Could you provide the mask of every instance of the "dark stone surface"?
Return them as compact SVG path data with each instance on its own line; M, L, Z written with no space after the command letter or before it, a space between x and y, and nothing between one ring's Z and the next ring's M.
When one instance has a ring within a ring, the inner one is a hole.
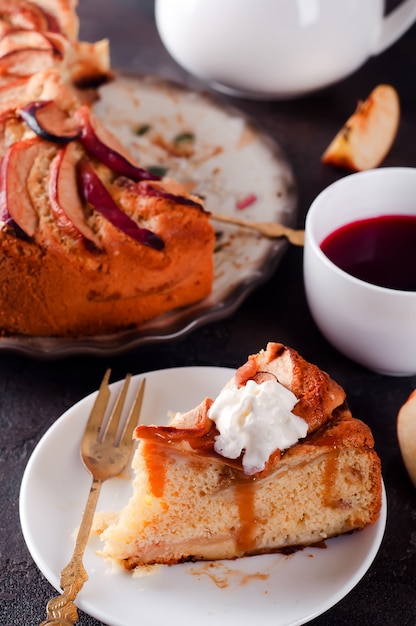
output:
M0 353L0 624L6 626L26 626L38 624L45 616L45 605L54 592L30 557L20 530L18 504L21 479L30 454L45 431L72 404L96 389L106 367L112 367L114 379L122 378L126 373L185 365L208 365L237 366L269 340L281 341L294 347L305 357L329 372L346 390L353 413L371 425L382 462L388 500L387 529L380 551L368 573L348 596L312 623L317 626L351 625L412 626L416 625L416 492L406 474L401 459L396 436L396 413L416 384L416 377L390 378L369 372L340 355L325 341L316 328L307 309L302 278L302 249L291 248L268 283L249 297L232 317L197 330L184 339L167 344L136 350L114 358L74 357L55 362L39 362L12 354ZM320 156L329 141L354 108L357 100L366 97L374 86L382 82L394 84L401 97L402 117L398 136L384 166L416 166L416 28L412 28L392 49L372 59L353 76L320 94L293 102L254 102L222 98L252 115L281 144L293 166L299 187L299 227L303 226L305 213L318 191L343 174L320 165ZM155 31L152 2L135 0L82 0L80 8L82 38L92 40L108 35L111 40L113 65L124 69L166 76L199 88L200 84L181 71L163 49ZM79 622L84 626L98 626L99 622L82 613ZM141 623L139 605L136 622Z

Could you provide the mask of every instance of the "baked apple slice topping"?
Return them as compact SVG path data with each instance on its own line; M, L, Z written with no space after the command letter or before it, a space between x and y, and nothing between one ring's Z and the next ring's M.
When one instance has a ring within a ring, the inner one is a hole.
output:
M139 227L136 222L120 209L88 161L84 158L78 166L80 142L85 151L137 189L141 195L161 197L176 204L189 205L204 211L202 203L188 197L172 193L160 187L148 183L159 181L161 177L133 164L117 149L113 147L117 141L105 128L101 129L97 121L94 127L87 107L82 107L70 118L52 101L34 101L19 109L18 114L35 134L42 139L55 144L66 144L54 158L51 164L49 183L49 194L53 216L58 227L71 236L77 239L83 237L100 249L100 241L86 221L82 199L86 202L117 228L131 238L142 244L159 251L165 248L164 240L148 229ZM97 134L103 134L104 142Z
M92 124L89 111L87 107L83 106L76 112L75 116L78 120L81 128L80 140L87 152L109 168L114 172L120 175L125 176L137 182L144 180L160 180L160 177L148 171L133 164L119 152L111 147L108 142L104 143L98 136Z
M29 2L19 2L19 0L15 0L11 3L10 0L0 0L0 14L5 23L9 24L9 30L20 29L33 30L37 31L50 30L50 23L45 11L41 8Z
M17 29L13 29L2 38L0 42L0 59L12 53L24 50L34 50L39 51L46 50L48 51L53 50L53 46L47 37L42 33L35 30Z
M57 61L61 61L61 53L47 35L38 31L16 30L8 33L0 42L0 57L3 73L20 76L29 76L37 72L49 69L55 65Z
M31 130L44 140L60 144L64 144L75 140L80 136L81 132L80 128L74 123L73 119L69 118L64 111L61 110L54 101L35 101L19 109L18 114L24 120Z
M194 206L203 210L202 202L198 202L188 197L171 193L158 186L151 186L148 182L160 181L162 177L158 174L137 166L130 162L127 158L111 145L116 141L112 135L96 121L93 126L88 107L81 107L71 119L52 101L34 101L19 109L20 116L32 130L41 138L52 142L64 144L79 139L87 153L108 167L115 173L138 184L137 189L142 195L162 197L178 204ZM99 137L98 133L102 134L103 138Z
M16 76L27 77L36 73L53 68L55 63L54 54L51 50L29 50L20 50L12 52L5 56L0 58L1 63L4 74L8 74L10 76Z
M100 240L90 227L86 221L84 212L84 208L78 193L77 180L77 171L76 169L79 158L75 144L70 143L59 151L52 161L50 171L48 189L51 208L53 217L58 227L68 235L76 239L84 238L92 243L98 248L102 247Z
M115 227L131 238L140 243L160 251L164 249L165 245L163 240L157 235L148 229L139 227L129 216L120 209L88 161L84 159L79 166L79 177L81 193L86 201L97 211Z
M38 138L16 142L11 146L3 157L0 168L0 219L5 223L13 227L17 225L21 231L31 238L35 233L38 223L38 216L32 203L27 188L27 178L41 147Z
M15 109L20 105L26 96L28 81L28 77L18 77L13 80L7 82L0 86L0 114L7 112L14 113Z
M45 30L49 33L56 33L63 34L61 26L57 17L54 15L44 7L37 7L37 8L41 14L43 19L46 23L46 27L43 29L39 28L35 30Z
M200 209L205 212L204 208L202 204L188 197L175 194L171 193L160 187L151 184L145 181L142 181L135 186L140 193L142 195L146 196L161 197L176 204L183 205L192 206Z

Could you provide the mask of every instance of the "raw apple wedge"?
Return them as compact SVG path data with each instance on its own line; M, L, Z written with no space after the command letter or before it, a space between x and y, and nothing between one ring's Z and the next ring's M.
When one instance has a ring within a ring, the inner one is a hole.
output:
M0 170L0 218L3 222L11 224L15 223L27 236L32 237L35 233L38 223L38 216L30 198L27 188L27 179L36 157L41 149L39 139L33 139L20 141L12 145L8 150L2 160Z
M128 236L142 244L160 251L164 249L165 245L163 241L158 235L147 229L139 227L129 216L120 209L88 161L84 160L80 163L79 172L80 187L86 201L106 219L114 226Z
M57 225L63 232L76 239L84 238L93 243L98 248L102 247L99 239L90 227L86 221L82 202L78 193L77 174L77 165L79 158L76 146L75 144L70 143L60 150L51 163L48 188L52 214Z
M400 118L400 104L398 95L395 89L389 85L383 84L376 87L364 102L360 101L354 113L347 121L331 142L321 158L323 163L355 171L359 171L377 167L383 161L390 149L397 134Z
M397 432L399 444L404 464L413 483L416 488L416 390L414 390L399 411L397 421Z

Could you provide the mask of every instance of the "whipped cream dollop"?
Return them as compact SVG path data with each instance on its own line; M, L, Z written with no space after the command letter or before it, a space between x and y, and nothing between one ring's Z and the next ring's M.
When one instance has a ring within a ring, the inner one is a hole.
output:
M219 434L215 439L214 449L217 453L227 458L236 459L243 453L242 461L244 473L250 475L262 471L271 454L277 449L285 450L307 435L308 426L306 421L291 412L297 402L296 396L277 381L268 380L259 384L249 379L244 387L232 386L221 391L209 410L208 417L215 422Z

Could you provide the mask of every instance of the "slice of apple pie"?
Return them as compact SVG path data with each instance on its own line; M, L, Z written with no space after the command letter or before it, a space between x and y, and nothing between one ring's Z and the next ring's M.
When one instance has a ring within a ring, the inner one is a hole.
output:
M199 406L184 414L176 414L168 426L138 426L136 433L139 444L133 460L133 496L120 514L97 514L96 529L102 529L103 555L129 569L156 563L171 564L188 560L228 559L318 543L328 538L360 529L376 521L380 513L382 488L380 461L374 449L374 441L369 427L353 417L346 403L343 389L317 367L307 362L294 350L277 343L269 343L266 349L249 358L215 400L205 398Z

